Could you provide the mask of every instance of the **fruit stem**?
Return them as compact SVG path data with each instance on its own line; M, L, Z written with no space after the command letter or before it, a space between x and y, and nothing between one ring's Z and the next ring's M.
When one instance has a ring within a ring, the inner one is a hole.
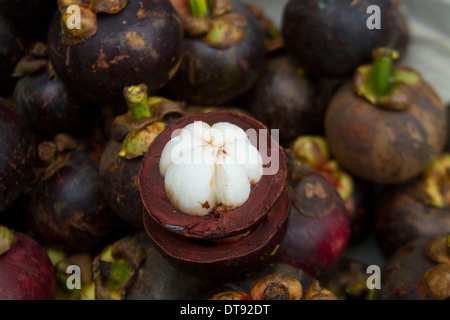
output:
M373 52L373 65L372 74L370 78L373 90L377 97L382 97L388 94L392 90L393 78L393 60L398 59L399 55L397 51L386 47L382 47L380 48L376 48Z
M16 238L13 231L10 229L4 226L0 226L0 255L1 255L6 252L13 246L17 239Z
M126 87L124 88L123 93L132 116L134 122L146 117L152 117L148 101L148 92L146 84L139 84L141 85Z
M199 18L204 18L208 15L209 11L209 9L208 0L189 0L190 7L192 16Z

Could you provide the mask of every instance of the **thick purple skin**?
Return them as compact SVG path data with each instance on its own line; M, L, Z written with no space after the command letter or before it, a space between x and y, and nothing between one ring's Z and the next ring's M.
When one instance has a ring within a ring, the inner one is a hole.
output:
M55 297L57 284L53 266L47 254L38 242L22 233L18 232L13 232L17 238L17 242L7 251L0 256L0 300L49 300Z
M100 115L100 108L95 104L82 101L72 95L63 83L59 79L55 80L50 79L47 71L43 70L33 75L28 75L18 80L14 90L14 100L19 111L30 126L35 134L44 139L50 139L62 132L75 137L85 133L87 129L93 126L94 122Z
M165 229L156 223L144 212L143 216L145 229L159 252L173 265L191 275L207 279L216 280L228 279L240 275L257 270L271 261L286 232L288 225L288 217L290 208L289 195L286 188L262 221L244 238L233 241L227 240L220 242L197 242Z
M309 74L321 77L347 77L361 64L371 61L372 50L377 47L388 45L394 22L394 6L390 0L363 1L355 2L351 0L338 1L332 0L290 0L285 7L282 24L282 33L284 37L287 50ZM367 21L370 16L366 12L369 5L378 5L381 9L381 29L370 30L367 26Z
M70 161L49 178L40 181L34 189L27 207L27 214L30 220L30 225L37 238L43 243L69 251L90 251L99 249L129 230L128 226L116 216L109 206L102 193L98 171L101 147L95 142L88 143L84 142L73 152Z
M225 105L249 90L263 70L266 59L266 53L264 33L257 19L239 1L233 0L231 13L242 14L248 22L245 29L246 35L243 40L231 48L221 49L212 48L201 39L185 37L184 41L182 62L177 72L164 89L166 95L176 100L186 101L188 104L206 106Z
M429 298L423 296L417 289L420 282L423 276L427 270L436 265L425 257L424 251L429 242L437 236L424 236L415 239L409 242L397 250L388 260L382 268L381 278L382 280L381 289L375 291L374 300L429 300Z
M0 98L0 142L2 146L2 150L0 153L0 214L9 207L22 193L32 174L32 169L35 159L35 142L30 129L19 115L7 101Z
M299 74L297 66L291 57L284 53L270 57L267 62L267 66L253 87L245 96L248 110L259 120L271 129L276 129L280 130L280 139L284 142L289 142L302 135L316 135L324 133L323 124L327 105L337 85L334 80L318 79L304 75Z
M410 184L402 185L392 186L384 190L377 200L373 220L373 230L376 240L385 256L389 257L398 249L414 239L426 236L450 232L450 210L425 205L411 195L412 189Z
M342 255L348 245L350 234L350 220L342 200L335 189L325 177L315 172L305 172L290 186L291 206L288 229L275 257L276 261L282 262L301 269L314 276L319 276L331 268ZM305 192L305 184L310 182L322 185L326 196L322 199L316 196L309 199Z
M149 95L153 94L164 86L176 70L181 54L183 32L179 18L169 0L129 0L124 10L117 14L98 14L98 31L92 38L79 45L67 47L61 43L60 32L60 13L56 13L51 23L48 34L49 56L56 72L63 82L81 99L104 103L117 104L124 100L122 91L124 87L142 83L146 83L149 89Z

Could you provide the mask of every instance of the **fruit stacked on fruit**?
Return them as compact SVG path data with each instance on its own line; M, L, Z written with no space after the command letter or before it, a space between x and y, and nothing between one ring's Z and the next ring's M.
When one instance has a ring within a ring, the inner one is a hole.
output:
M410 42L408 23L395 0L374 0L371 9L379 8L379 17L371 16L367 1L286 0L279 26L272 22L256 1L222 0L51 0L42 1L0 0L0 265L0 299L143 300L326 300L349 299L449 299L449 154L449 113L434 88L414 66L400 65ZM387 260L381 291L366 288L366 263L345 259L346 250L371 234ZM82 270L79 282L71 270Z

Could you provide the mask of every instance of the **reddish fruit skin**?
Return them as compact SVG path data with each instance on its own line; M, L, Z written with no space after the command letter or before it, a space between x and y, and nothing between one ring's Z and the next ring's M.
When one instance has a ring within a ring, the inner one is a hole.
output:
M48 300L53 299L56 293L56 276L51 261L39 243L33 239L19 232L13 232L17 238L17 242L7 251L0 256L0 300Z
M288 228L285 236L275 257L277 261L295 266L314 276L319 276L325 272L334 265L341 256L345 250L349 241L350 231L350 221L344 204L337 192L327 179L320 174L313 172L305 172L300 176L298 181L290 188L291 200L291 209ZM325 200L321 201L318 197L314 197L309 201L304 199L299 201L296 200L303 191L304 187L307 182L319 183L324 187L325 193ZM314 202L319 203L317 208L313 208Z

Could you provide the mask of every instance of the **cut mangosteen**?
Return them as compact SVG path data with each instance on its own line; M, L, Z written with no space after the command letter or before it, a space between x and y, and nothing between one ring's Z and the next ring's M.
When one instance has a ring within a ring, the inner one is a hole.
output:
M163 228L153 220L144 211L144 223L147 232L157 248L166 258L172 264L189 274L210 279L224 279L255 270L271 260L284 236L287 229L290 204L288 192L285 190L279 197L276 202L266 215L252 230L242 236L220 241L207 243L187 238Z
M233 112L222 111L203 114L194 114L183 117L163 132L154 140L144 158L139 178L139 186L146 216L162 227L185 237L207 240L221 240L246 233L262 220L275 203L283 190L286 177L286 168L284 151L270 134L265 126L253 118ZM219 201L216 206L212 203L214 197L211 191L215 185L214 178L216 163L222 177L235 174L242 183L229 189L223 179L219 180L222 196L229 200ZM190 179L183 176L183 184L177 191L180 196L174 195L178 178L173 180L169 195L166 190L167 179L162 174L162 170L169 174L176 173L177 168L184 174L191 175ZM220 139L207 141L204 148L197 148L202 152L192 154L195 141L202 141L203 137L197 140L195 129L204 134L215 131ZM213 145L228 134L218 129L222 126L223 130L229 127L231 135L238 134L240 142L235 144L228 142L217 148ZM249 181L249 176L242 165L240 155L248 162L251 156L254 162L249 168L254 171L250 174L258 177L259 181L253 185ZM185 196L188 201L186 206L193 205L198 212L190 214L171 203ZM178 151L183 147L176 144L185 141L188 147L185 158L177 158L178 153L170 150L167 145ZM199 183L201 188L202 196L198 198L194 189ZM239 204L228 203L233 193ZM194 155L205 161L197 163ZM234 161L235 171L232 163L218 162L216 161ZM179 165L172 163L172 159L180 161ZM239 149L240 154L234 150L234 146ZM210 161L207 167L203 164ZM187 164L185 169L179 168ZM193 144L189 145L194 137ZM172 165L173 169L167 168Z
M49 28L48 36L49 54L50 60L58 76L80 99L115 104L122 100L122 89L127 86L144 83L148 86L150 94L153 94L164 86L176 70L180 59L183 33L179 18L169 0L150 0L144 1L136 0L122 1L96 0L92 2L75 1L59 2L59 9L54 16ZM79 6L81 14L81 28L77 29L69 26L70 14L66 14L66 9L71 4Z
M433 87L423 79L418 72L408 67L393 65L393 60L398 57L397 52L388 48L378 48L373 52L374 60L373 64L363 65L356 71L353 79L345 84L337 91L329 105L325 119L326 137L331 153L343 168L358 178L379 184L396 184L405 182L419 175L442 151L446 142L447 126L447 111Z
M275 257L276 260L297 267L314 276L319 276L332 267L340 258L347 247L350 235L350 220L343 201L332 184L325 176L310 169L301 167L297 169L295 175L287 181L290 194L291 205L288 228Z
M255 16L241 3L235 0L213 1L216 6L210 6L206 0L189 1L193 6L185 10L178 9L185 31L183 46L183 54L180 66L174 77L168 83L164 89L165 94L170 98L193 104L208 106L217 105L225 105L245 92L253 85L262 71L266 57L265 37L263 30Z
M433 161L432 165L417 178L404 184L388 187L383 190L376 201L376 206L374 214L373 229L375 237L383 253L388 257L401 247L405 245L416 238L448 232L450 232L450 199L449 195L450 187L450 178L449 174L450 164L450 154L443 154Z

